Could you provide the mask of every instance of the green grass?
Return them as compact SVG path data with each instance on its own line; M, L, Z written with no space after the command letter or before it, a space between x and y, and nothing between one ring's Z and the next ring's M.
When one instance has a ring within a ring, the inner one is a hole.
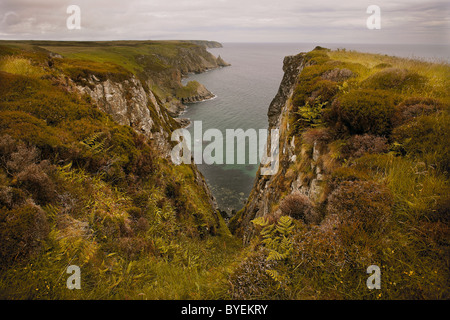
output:
M74 59L87 60L103 63L113 63L118 65L135 74L145 72L149 68L153 71L160 71L172 67L162 60L177 58L179 47L193 47L193 44L178 42L177 41L157 42L146 41L138 42L127 41L122 43L120 41L111 43L107 42L79 43L72 43L68 46L63 43L56 45L52 43L49 45L38 43L45 49L59 54L66 58Z
M13 74L26 76L33 77L39 77L44 75L46 73L42 69L33 65L29 59L13 56L8 56L3 58L0 65L0 71L2 71Z

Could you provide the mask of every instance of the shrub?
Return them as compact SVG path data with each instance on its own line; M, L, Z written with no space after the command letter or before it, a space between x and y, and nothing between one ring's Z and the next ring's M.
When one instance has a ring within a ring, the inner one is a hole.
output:
M251 255L235 269L229 278L230 290L229 294L232 299L259 299L271 297L278 291L276 284L266 270L272 270L277 265L277 261L267 261L265 250L261 249Z
M337 232L343 242L346 246L377 244L376 240L383 236L388 229L388 223L392 213L393 198L389 190L383 186L371 181L344 181L337 189L332 192L328 198L327 213L336 215L339 219L339 223L337 227Z
M48 125L55 126L64 121L70 121L77 120L83 117L92 117L95 113L92 107L88 106L84 101L76 99L68 94L51 87L46 83L41 83L41 92L31 95L22 96L12 101L0 103L0 108L4 110L18 110L26 112L38 118L45 120Z
M392 68L386 68L370 76L362 82L362 85L368 88L376 89L401 91L403 90L417 89L423 87L426 82L426 78L420 75L415 72L404 69Z
M448 142L448 132L450 132L450 117L447 113L427 115L417 117L414 121L409 122L395 129L392 135L395 140L400 143L407 155L420 158L429 165L435 166L444 171L450 172L450 146Z
M0 91L0 102L7 101L11 101L18 98L25 97L38 92L40 82L31 78L24 76L11 74L6 72L0 71L0 84L1 82Z
M328 80L336 82L341 82L346 80L356 75L350 70L346 68L336 68L326 72L321 76L323 80Z
M5 208L10 210L13 208L24 204L26 200L26 196L24 192L20 189L7 186L0 186L0 208Z
M328 121L341 123L347 127L351 134L356 134L369 133L377 135L385 135L389 134L392 128L392 119L394 112L394 98L391 93L385 91L377 90L361 89L363 90L354 90L337 99L333 104L331 112L327 118Z
M39 155L39 151L34 147L28 147L22 144L17 146L16 150L9 155L10 160L5 164L9 171L14 172L19 172L24 169L28 166L35 163L38 159Z
M17 175L17 184L32 194L34 200L39 204L45 204L54 201L56 198L56 193L55 186L53 182L47 174L51 169L50 163L46 159L38 164L33 164L29 165L21 170Z
M319 145L323 146L327 144L332 141L333 137L333 135L330 129L328 128L323 127L319 128L312 128L305 131L302 135L303 141L308 144L310 145L314 145L314 143L318 143Z
M285 197L280 203L279 208L282 214L297 219L304 221L306 223L314 223L318 221L318 216L310 199L305 195L297 191Z
M388 141L385 137L381 137L369 134L365 134L363 135L356 135L352 136L342 148L342 153L345 158L353 157L357 158L367 153L371 154L376 153L386 153L389 149Z
M326 101L336 94L338 86L336 82L331 81L320 78L320 76L326 72L331 70L333 67L326 65L319 64L321 65L312 65L304 67L299 77L297 86L295 87L293 97L293 102L294 106L300 106L304 105L308 98L315 99L310 97L314 91L315 98L322 94L324 97L323 101Z
M20 261L38 253L44 239L48 236L49 228L45 213L41 208L30 202L29 203L11 210L4 210L0 211L0 241L2 245L0 247L0 266L5 267L15 261Z
M413 97L405 100L397 106L394 116L393 121L394 126L398 126L404 123L414 119L422 115L430 115L444 108L441 102L437 100L432 98L417 97Z
M138 149L137 155L132 161L130 167L130 172L143 179L153 173L155 169L154 160L153 161L154 156L152 150L149 145L145 142L140 140L145 138L143 135L136 135L135 140L135 144Z
M12 153L17 150L17 146L16 142L11 136L6 134L7 135L4 135L0 136L0 161L2 161L2 166L5 167L7 161Z
M54 184L47 174L53 170L53 166L46 160L37 163L40 154L38 149L35 146L29 147L23 144L15 144L15 151L11 145L8 151L11 154L6 154L7 144L14 143L14 140L10 138L6 138L7 143L3 143L0 149L3 149L3 162L6 162L5 167L9 170L7 171L15 177L14 184L33 194L33 198L38 204L42 204L54 200L56 196Z
M46 125L45 121L36 118L36 117L20 111L0 111L0 132L10 135L13 138L36 146L43 150L43 149L50 152L56 147L62 147L63 143L60 137L63 136L61 131Z
M337 94L338 90L338 86L336 82L328 80L317 80L311 87L310 91L311 91L310 95L309 100L312 101L316 99L320 99L320 101L325 102L331 101L333 97Z

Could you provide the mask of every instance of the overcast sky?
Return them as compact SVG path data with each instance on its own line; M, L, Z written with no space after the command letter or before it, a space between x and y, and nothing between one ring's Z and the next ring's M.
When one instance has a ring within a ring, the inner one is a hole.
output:
M384 43L433 44L450 43L450 0L370 0L238 0L30 0L0 0L0 39L100 40L133 39L195 39L216 40L222 42L298 42L331 43ZM69 16L66 12L68 5L78 5L81 10L81 30L69 30L66 25L66 21ZM366 22L370 14L366 13L367 7L373 4L381 8L381 30L371 30L367 28Z

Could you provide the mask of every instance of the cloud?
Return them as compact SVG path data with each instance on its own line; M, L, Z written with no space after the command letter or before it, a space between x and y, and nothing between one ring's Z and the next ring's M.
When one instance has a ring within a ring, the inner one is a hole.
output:
M367 30L366 23L368 16L366 9L372 2L357 0L319 0L311 1L289 0L278 1L268 0L129 0L3 0L0 4L0 38L5 39L102 40L119 39L208 39L226 42L240 41L279 42L362 42L385 43L448 43L450 22L448 1L434 0L427 1L411 0L384 0L374 1L381 8L382 30ZM81 7L81 30L68 30L66 26L66 7L75 4Z

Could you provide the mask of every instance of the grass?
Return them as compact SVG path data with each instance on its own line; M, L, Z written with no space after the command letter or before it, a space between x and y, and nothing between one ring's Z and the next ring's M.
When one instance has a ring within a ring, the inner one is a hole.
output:
M39 77L44 75L45 73L42 69L38 67L33 65L29 59L15 56L11 55L6 57L2 59L0 66L0 71L2 71L13 74L27 76L35 78Z
M53 43L49 45L38 43L45 49L59 54L66 58L72 59L87 60L103 63L113 63L120 66L133 73L138 74L147 71L148 66L154 71L160 71L173 67L162 60L173 59L177 57L180 47L194 47L194 44L185 43L174 41L161 42L153 41L131 42L107 42L71 43L69 46L62 42L57 45ZM142 58L147 58L143 64Z
M444 98L448 98L448 88L450 84L450 65L446 62L437 61L435 62L424 61L416 59L409 59L377 54L364 53L354 51L340 50L336 51L330 51L328 54L331 59L340 61L345 63L360 64L368 69L360 69L359 75L359 79L362 80L367 78L384 69L376 67L383 64L390 66L394 66L399 69L405 69L424 77L427 79L427 85L416 88L417 92L425 97Z

